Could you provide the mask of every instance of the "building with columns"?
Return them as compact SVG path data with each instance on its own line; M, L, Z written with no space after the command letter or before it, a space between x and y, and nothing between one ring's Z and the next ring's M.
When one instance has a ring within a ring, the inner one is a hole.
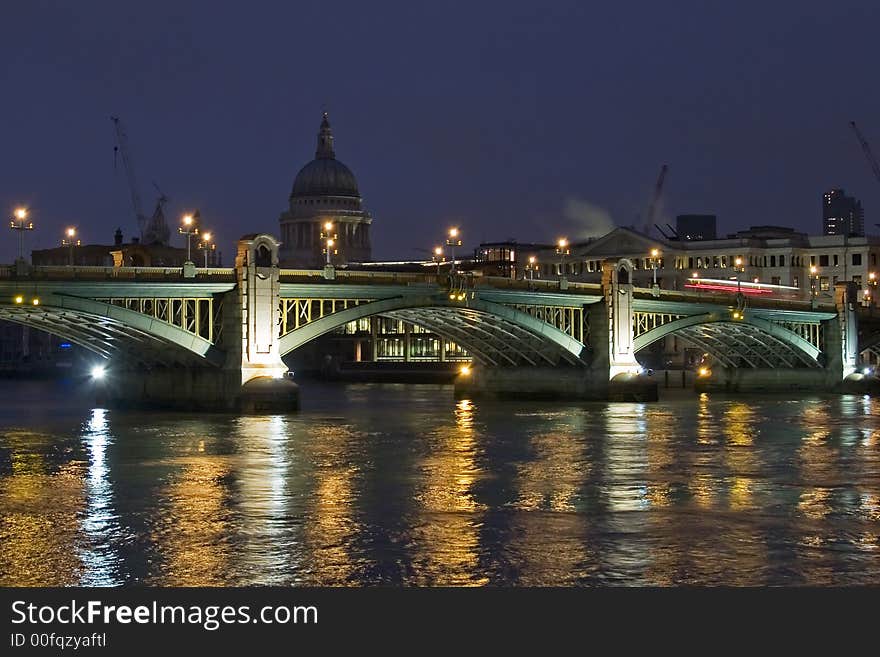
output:
M694 241L659 239L621 226L601 237L570 243L564 250L549 244L494 243L481 245L475 254L483 268L490 267L514 278L557 278L564 276L570 280L601 282L601 262L608 258L628 258L635 264L634 279L637 286L652 287L655 276L660 289L683 290L693 278L748 282L789 287L791 295L832 297L835 283L852 280L858 287L858 301L864 305L875 304L880 273L880 238L871 236L827 235L808 235L789 228L773 226L755 226L720 239ZM536 260L529 271L529 257Z
M328 240L333 240L330 249L330 262L335 265L371 260L370 227L373 218L364 208L355 176L349 168L336 158L332 129L325 111L318 131L315 158L300 169L295 178L289 200L289 208L280 215L281 254L280 261L282 266L292 268L313 268L323 266L327 261L326 253Z

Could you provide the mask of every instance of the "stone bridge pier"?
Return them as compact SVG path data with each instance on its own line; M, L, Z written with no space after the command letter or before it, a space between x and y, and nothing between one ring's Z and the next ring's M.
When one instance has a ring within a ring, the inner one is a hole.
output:
M279 242L269 235L246 235L239 241L235 263L236 285L230 290L219 294L221 335L211 350L209 362L185 367L113 367L111 376L101 383L98 393L113 406L159 407L186 410L230 411L265 411L280 412L297 409L299 404L298 386L287 378L287 368L281 359L278 332L280 283L278 261Z
M627 259L603 261L603 298L584 307L585 320L589 327L589 347L584 348L576 362L562 363L554 367L521 366L517 367L489 368L477 366L456 380L456 395L461 396L512 399L654 401L658 400L658 385L656 380L646 375L636 358L633 330L633 263Z

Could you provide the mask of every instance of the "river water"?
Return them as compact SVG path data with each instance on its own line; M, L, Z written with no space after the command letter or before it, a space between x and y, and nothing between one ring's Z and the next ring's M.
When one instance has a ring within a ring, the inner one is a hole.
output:
M814 585L880 583L880 401L860 396L728 397L679 391L655 403L493 403L453 399L451 386L302 383L302 412L284 416L119 412L95 408L81 383L0 381L0 585L615 585Z

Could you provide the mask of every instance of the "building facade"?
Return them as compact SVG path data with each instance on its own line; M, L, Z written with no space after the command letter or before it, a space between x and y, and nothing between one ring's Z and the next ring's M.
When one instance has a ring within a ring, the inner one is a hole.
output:
M115 266L156 267L182 267L187 258L187 249L174 247L159 243L143 244L136 236L128 243L124 243L121 229L115 232L113 245L89 244L80 245L76 244L48 249L31 251L31 259L33 266L63 266L67 265L111 267ZM191 257L197 266L204 266L204 253L197 249L198 237L194 236L191 246ZM208 249L207 266L216 267L222 266L222 252Z
M823 195L823 235L865 236L864 222L864 213L861 203L858 199L846 195L844 189L831 189Z
M751 282L790 287L792 294L807 298L812 295L832 297L835 282L854 281L859 287L859 301L865 305L874 305L880 270L880 238L868 236L826 235L812 236L783 227L756 226L721 239L692 241L656 239L628 228L618 228L601 237L571 244L567 254L559 254L554 246L520 245L515 242L481 245L476 257L487 267L497 267L486 258L489 253L504 253L511 278L560 278L589 282L601 282L601 262L607 258L628 258L635 264L634 283L643 287L652 287L655 278L661 289L685 290L694 278ZM530 258L535 258L537 269L530 272Z
M281 251L279 255L281 267L302 268L322 267L328 260L326 251L330 251L329 262L335 265L369 260L371 256L370 228L372 221L371 215L365 210L355 177L351 170L336 157L332 130L325 111L319 130L315 158L300 169L295 178L289 200L289 208L280 215Z

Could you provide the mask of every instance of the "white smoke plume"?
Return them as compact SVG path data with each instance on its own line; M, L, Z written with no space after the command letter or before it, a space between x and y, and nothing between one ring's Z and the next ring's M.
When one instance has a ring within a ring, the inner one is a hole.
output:
M573 227L575 233L570 236L574 240L578 240L599 237L613 230L616 226L608 211L588 201L577 198L566 198L562 214Z

